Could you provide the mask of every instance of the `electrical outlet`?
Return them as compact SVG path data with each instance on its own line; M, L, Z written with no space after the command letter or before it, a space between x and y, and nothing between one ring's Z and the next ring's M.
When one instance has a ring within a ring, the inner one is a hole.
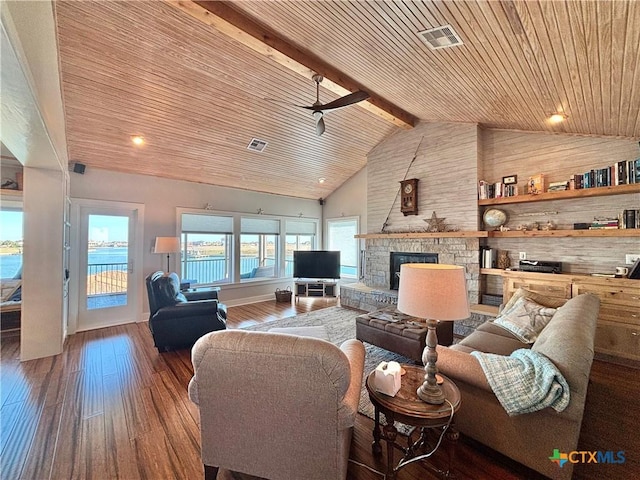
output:
M625 257L625 263L628 264L633 264L639 257L640 259L640 254L626 254Z
M526 252L519 252L519 260L526 260L527 254L526 256Z

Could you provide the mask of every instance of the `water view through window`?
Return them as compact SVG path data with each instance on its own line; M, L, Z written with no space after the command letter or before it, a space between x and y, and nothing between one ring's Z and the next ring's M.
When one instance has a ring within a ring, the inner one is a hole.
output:
M95 215L89 216L87 255L87 289L86 294L88 310L127 305L128 248L128 216Z
M262 279L291 277L293 273L293 251L315 249L317 224L315 220L299 218L294 219L265 216L218 213L189 212L181 214L181 240L180 275L183 280L195 285L222 283L258 281ZM239 270L232 275L233 267L239 263Z
M23 240L22 225L23 213L20 211L3 211L0 211L0 278L7 279L13 278L19 274L22 264Z

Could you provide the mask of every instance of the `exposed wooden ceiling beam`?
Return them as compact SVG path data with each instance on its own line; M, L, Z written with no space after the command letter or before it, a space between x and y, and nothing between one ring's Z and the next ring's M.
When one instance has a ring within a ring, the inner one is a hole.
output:
M260 54L270 58L286 68L307 78L311 79L315 72L325 77L321 86L341 96L360 90L367 91L371 95L369 99L356 104L400 128L410 129L419 121L416 117L372 93L366 88L314 55L279 38L277 34L235 10L230 2L220 1L167 0L168 3L248 47Z

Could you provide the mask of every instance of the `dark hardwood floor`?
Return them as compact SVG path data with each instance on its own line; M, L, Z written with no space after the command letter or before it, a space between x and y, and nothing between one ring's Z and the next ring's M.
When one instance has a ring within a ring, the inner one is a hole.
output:
M187 385L192 373L189 349L159 354L153 346L147 323L106 328L77 334L68 338L65 350L61 355L19 363L19 337L6 333L1 340L0 402L0 478L5 479L194 479L202 477L199 449L198 411L187 397ZM640 442L635 420L640 415L638 369L596 361L593 366L579 450L625 451L626 463L622 465L589 464L576 466L575 479L623 479L640 478ZM456 472L459 479L539 479L535 473L462 436L456 455ZM243 327L335 305L335 300L303 299L297 305L268 302L229 308L229 328ZM372 421L358 414L351 452L351 459L377 470L384 470L384 460L373 457L370 450ZM428 480L438 478L419 462L399 471L398 480ZM348 479L359 480L380 480L382 476L352 462ZM245 476L226 474L225 478L250 478Z

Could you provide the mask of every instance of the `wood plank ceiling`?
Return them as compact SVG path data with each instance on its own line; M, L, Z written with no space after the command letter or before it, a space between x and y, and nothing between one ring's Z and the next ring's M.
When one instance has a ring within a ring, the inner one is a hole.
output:
M314 82L220 32L183 11L185 2L97 2L57 1L56 6L69 157L88 166L308 198L325 197L366 164L366 153L399 128L358 105L326 114L327 133L317 138L310 112L292 105L311 105L315 99ZM470 122L493 128L640 138L640 2L628 1L490 1L382 2L342 1L294 2L242 1L226 5L276 33L279 38L316 56L375 95L423 121ZM444 24L452 24L465 45L432 51L417 37L416 32ZM253 136L269 142L263 154L245 148ZM569 118L560 125L551 125L546 118L555 111L565 112ZM142 134L147 142L141 149L131 146L130 136ZM321 101L325 103L341 96L321 87Z

